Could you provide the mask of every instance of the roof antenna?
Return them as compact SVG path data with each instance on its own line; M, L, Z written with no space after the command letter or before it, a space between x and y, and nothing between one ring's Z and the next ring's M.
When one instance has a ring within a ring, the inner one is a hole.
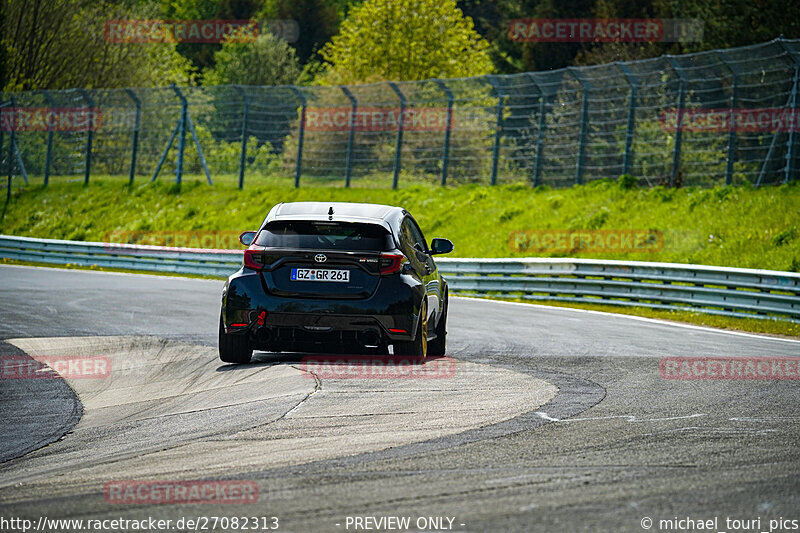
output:
M328 212L329 220L332 220L333 218L334 210L332 206L331 205Z

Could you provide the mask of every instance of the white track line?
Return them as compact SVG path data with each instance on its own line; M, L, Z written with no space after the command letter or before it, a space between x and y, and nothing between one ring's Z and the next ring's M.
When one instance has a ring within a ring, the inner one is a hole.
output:
M584 313L593 314L610 317L615 317L662 325L692 329L707 332L745 337L757 339L779 341L800 344L800 340L741 332L680 323L671 321L624 314L574 308L551 306L520 302L513 302L502 300L496 300L485 298L458 296L452 296L455 298L468 299L474 301L485 301L502 304L521 306L532 308L552 310L558 310L571 313Z

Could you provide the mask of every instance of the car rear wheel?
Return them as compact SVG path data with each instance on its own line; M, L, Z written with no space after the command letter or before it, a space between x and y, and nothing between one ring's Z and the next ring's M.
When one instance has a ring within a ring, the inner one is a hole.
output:
M413 356L424 360L426 356L428 349L427 337L428 333L427 308L426 304L423 300L417 328L417 334L414 340L405 342L400 342L394 343L394 354L404 356Z
M428 354L435 356L444 356L446 352L446 328L447 314L449 302L449 298L446 293L445 297L442 315L435 329L436 338L429 343L428 348Z
M252 357L253 348L248 337L244 334L238 335L229 334L225 333L222 317L220 317L219 332L219 354L220 358L223 362L240 364L249 363Z

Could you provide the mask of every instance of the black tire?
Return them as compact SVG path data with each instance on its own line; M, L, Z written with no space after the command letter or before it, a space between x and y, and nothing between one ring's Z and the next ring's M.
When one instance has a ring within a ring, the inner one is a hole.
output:
M449 296L445 293L445 297L442 315L435 329L436 338L428 344L428 355L437 356L444 356L446 352L446 328L447 314L449 302Z
M418 321L417 329L417 333L414 340L410 341L394 343L394 354L402 356L410 356L424 360L426 357L428 349L427 334L428 323L427 320L427 306L425 301L423 300Z
M219 333L219 357L223 362L241 364L249 363L252 357L253 348L246 334L234 335L225 333L222 318L220 316Z

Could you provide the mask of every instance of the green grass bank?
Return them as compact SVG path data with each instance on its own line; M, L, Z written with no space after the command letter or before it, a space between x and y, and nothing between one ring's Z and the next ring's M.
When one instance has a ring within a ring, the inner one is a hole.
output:
M729 187L710 189L628 189L613 181L604 180L567 189L533 189L519 185L489 187L485 186L437 187L420 185L395 191L386 189L351 189L309 186L297 189L278 186L249 187L241 191L229 185L209 186L198 181L184 183L179 192L173 184L159 183L133 185L99 181L86 186L78 183L55 183L48 187L32 186L15 193L4 211L0 226L2 234L76 240L103 241L111 231L239 231L256 228L270 208L278 202L313 200L385 203L404 206L414 214L429 239L435 236L448 237L455 243L454 257L517 257L531 255L513 250L509 242L509 233L533 229L570 230L648 229L661 231L664 247L655 252L541 253L534 255L548 257L567 256L627 260L658 261L794 271L800 271L800 186L796 184L765 188Z

